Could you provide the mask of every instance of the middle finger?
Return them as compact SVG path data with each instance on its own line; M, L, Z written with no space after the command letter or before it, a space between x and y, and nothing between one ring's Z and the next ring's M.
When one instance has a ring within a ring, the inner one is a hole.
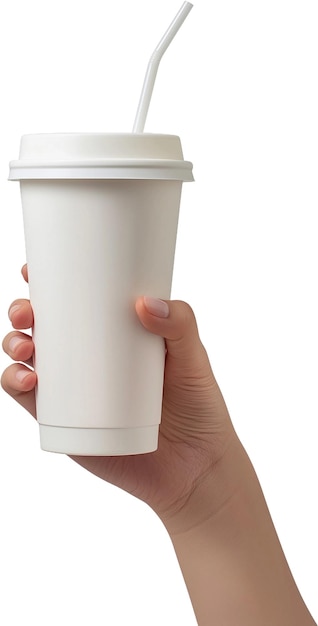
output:
M11 332L4 338L2 346L4 351L14 360L17 361L21 361L29 365L33 366L33 361L34 345L31 337L25 333L17 332Z
M33 311L29 300L23 299L19 299L12 302L9 311L9 317L11 321L13 327L19 330L31 328L34 322L33 315Z

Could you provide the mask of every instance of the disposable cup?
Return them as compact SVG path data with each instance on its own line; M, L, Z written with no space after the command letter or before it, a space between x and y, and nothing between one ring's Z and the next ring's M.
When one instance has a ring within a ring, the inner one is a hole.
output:
M20 180L29 280L30 298L34 313L35 370L37 374L36 406L42 450L77 455L130 455L151 452L157 449L161 414L165 352L164 339L148 332L141 324L135 311L135 299L142 294L168 300L170 296L182 183L193 180L191 163L184 160L179 137L171 135L141 134L86 134L28 134L22 137L19 160L11 162L9 180Z

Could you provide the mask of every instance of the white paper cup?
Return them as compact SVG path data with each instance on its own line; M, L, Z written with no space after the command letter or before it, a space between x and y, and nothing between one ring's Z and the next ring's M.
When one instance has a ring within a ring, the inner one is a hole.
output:
M10 180L20 180L29 276L30 298L34 313L35 368L38 378L36 402L42 449L76 455L130 455L157 450L161 410L165 353L163 339L146 331L138 320L135 310L135 299L142 294L169 300L171 286L182 181L192 180L192 164L183 160L180 140L177 136L141 134L43 134L22 136L19 160L10 163Z

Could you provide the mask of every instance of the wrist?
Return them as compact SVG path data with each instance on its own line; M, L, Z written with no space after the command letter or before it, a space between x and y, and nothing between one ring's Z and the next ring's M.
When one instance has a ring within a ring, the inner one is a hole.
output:
M229 626L268 626L314 626L315 622L310 615L302 599L291 574L281 547L254 469L243 447L237 438L228 449L218 464L199 486L179 518L169 519L165 524L172 541L190 596L199 626L207 626L213 623L225 623Z
M176 512L160 515L161 520L165 526L171 538L178 535L198 529L208 521L218 520L221 516L227 518L230 502L235 502L238 493L244 481L244 475L246 471L246 460L247 456L241 443L233 430L222 455L215 464L211 465L207 471L197 479L194 487L191 493Z

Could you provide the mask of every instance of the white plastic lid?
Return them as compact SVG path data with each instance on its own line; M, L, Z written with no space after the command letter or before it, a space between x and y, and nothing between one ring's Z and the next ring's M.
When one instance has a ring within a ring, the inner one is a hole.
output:
M21 139L19 160L10 162L9 180L48 179L154 179L188 181L193 181L192 163L184 160L180 139L176 135L120 133L63 133L59 134L40 134L24 135Z

